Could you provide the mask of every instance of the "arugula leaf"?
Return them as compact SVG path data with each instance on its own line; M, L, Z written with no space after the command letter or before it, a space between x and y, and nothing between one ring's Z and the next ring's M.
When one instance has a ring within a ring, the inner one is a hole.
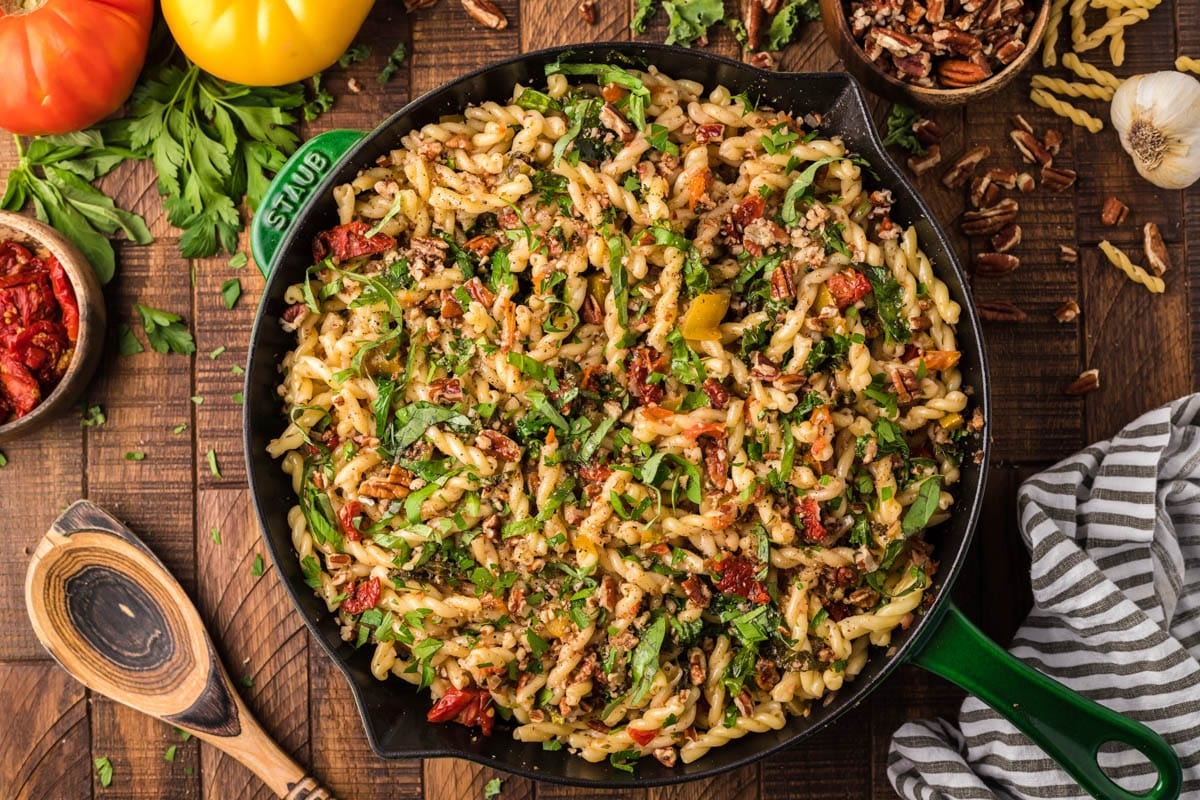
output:
M429 428L435 425L447 422L459 427L471 427L471 421L459 411L447 408L425 401L418 401L398 409L395 418L398 426L392 435L391 444L396 453L402 451L421 439Z
M909 507L902 521L902 530L905 535L911 535L925 528L932 517L937 511L940 497L940 476L935 475L922 482L917 497Z
M378 76L378 81L379 85L386 85L394 76L406 58L407 54L406 45L401 41L388 56L387 61Z
M661 152L678 156L680 153L679 146L669 139L670 131L666 126L655 124L650 124L647 139L650 145Z
M134 305L140 314L143 329L152 348L157 352L164 354L170 352L186 355L194 354L196 347L191 334L178 315L139 304Z
M665 40L665 44L678 44L689 46L698 39L706 39L709 27L724 18L724 0L665 0L662 4L668 15L669 21L668 33Z
M886 122L887 134L883 141L885 145L894 144L915 155L925 154L925 148L913 133L913 125L922 118L918 112L912 108L899 104L894 104L890 110Z
M370 57L372 50L370 45L360 43L347 49L337 61L337 65L343 69L355 63L365 60Z
M818 0L789 0L777 13L772 20L767 32L765 44L765 49L773 51L782 50L791 42L795 35L797 26L804 22L820 19L820 8Z
M822 167L840 159L832 157L827 157L818 160L809 165L796 179L789 187L785 195L781 211L782 220L789 225L795 225L799 220L799 213L796 206L808 193L815 179L817 171Z
M635 12L631 20L630 28L633 33L640 34L645 32L646 26L650 19L652 19L657 11L656 0L636 0L636 5Z
M565 63L560 60L546 65L545 75L560 74L594 76L601 85L614 84L628 90L629 94L625 101L629 119L639 131L646 128L645 108L650 102L650 92L641 79L631 72L613 65L594 63Z
M633 683L632 694L630 698L630 705L637 705L649 692L659 668L659 653L664 640L667 626L666 616L660 615L643 633L631 656L631 668Z
M888 268L867 266L863 270L872 286L877 314L887 334L896 342L907 342L912 336L904 309L903 289L892 273Z

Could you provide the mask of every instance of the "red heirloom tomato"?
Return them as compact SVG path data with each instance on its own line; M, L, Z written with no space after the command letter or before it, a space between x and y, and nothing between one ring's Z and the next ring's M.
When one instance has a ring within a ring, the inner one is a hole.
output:
M61 134L85 128L116 110L131 92L146 56L155 5L154 0L0 0L0 51L4 72L0 85L0 127L20 135Z

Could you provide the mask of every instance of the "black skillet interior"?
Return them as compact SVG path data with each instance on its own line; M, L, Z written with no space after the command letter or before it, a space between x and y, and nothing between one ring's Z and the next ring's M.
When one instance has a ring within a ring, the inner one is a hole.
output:
M763 103L798 114L821 113L825 135L841 136L850 150L867 158L879 179L865 176L870 185L890 188L897 200L892 217L904 224L916 224L922 246L964 312L958 330L965 384L975 388L974 402L988 412L986 374L978 322L968 298L962 269L927 207L881 146L859 87L847 74L769 74L736 62L695 51L657 45L612 43L571 46L522 55L456 80L408 104L355 146L318 186L280 246L255 322L246 379L245 442L249 478L268 549L308 627L350 680L372 747L382 757L459 756L538 779L600 787L670 784L732 769L809 736L861 702L933 625L970 542L983 492L982 470L972 464L964 465L956 515L933 536L940 561L938 604L915 627L894 637L898 652L890 658L876 652L863 672L827 705L817 704L808 718L793 717L782 730L750 735L709 752L700 762L668 769L647 758L632 775L561 752L545 752L540 745L515 742L503 727L486 739L456 724L431 725L423 719L431 701L400 680L379 683L369 672L370 646L356 651L340 639L335 619L305 584L291 545L286 515L296 501L289 479L265 452L268 441L282 430L284 417L276 390L278 364L293 342L279 327L286 287L299 280L310 263L310 243L315 233L338 224L331 189L350 180L378 156L396 147L405 132L484 100L510 98L514 83L544 85L544 65L559 58L582 62L607 62L642 68L654 65L666 74L761 97Z

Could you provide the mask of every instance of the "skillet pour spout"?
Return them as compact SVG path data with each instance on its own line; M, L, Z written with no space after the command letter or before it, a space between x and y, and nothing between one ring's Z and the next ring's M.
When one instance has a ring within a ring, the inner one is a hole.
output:
M791 717L784 728L734 740L693 763L667 768L648 758L631 774L510 738L504 729L484 738L461 726L426 723L427 698L402 682L379 682L370 674L370 654L343 643L336 620L306 585L292 548L286 510L296 501L289 478L265 450L280 425L277 364L292 344L278 322L286 307L284 292L311 264L310 244L315 234L338 224L332 190L396 146L404 133L479 102L509 96L515 84L535 85L544 80L546 65L554 61L603 62L642 69L652 65L672 76L721 85L797 115L818 114L822 130L870 162L873 186L893 191L892 219L903 225L913 225L930 260L963 312L958 328L963 382L974 389L973 401L990 420L989 382L979 323L959 261L930 210L882 146L859 86L847 74L772 74L708 53L636 42L564 46L522 55L461 77L408 104L371 132L333 131L307 141L279 173L255 217L252 240L256 260L269 278L253 329L245 391L245 447L248 475L267 547L309 629L349 680L372 747L385 758L459 756L539 780L601 788L675 784L735 769L823 731L858 704L905 661L915 661L965 686L972 674L986 675L1001 688L991 693L991 683L966 687L1003 705L1022 704L1027 717L1012 721L1043 744L1051 740L1035 710L1049 694L1069 706L1079 729L1090 728L1118 741L1129 742L1149 756L1160 772L1161 792L1139 796L1155 800L1178 796L1178 766L1166 744L1147 729L1079 697L1020 664L985 639L952 607L948 590L961 570L980 511L989 444L984 436L979 462L963 464L958 503L949 521L929 533L942 561L932 606L908 631L895 632L893 656L875 655L855 681L846 684L830 703L816 705L808 717ZM1121 800L1129 798L1096 767L1092 741L1069 743L1071 731L1059 729L1048 751L1095 796ZM989 670L975 669L976 657L989 660Z

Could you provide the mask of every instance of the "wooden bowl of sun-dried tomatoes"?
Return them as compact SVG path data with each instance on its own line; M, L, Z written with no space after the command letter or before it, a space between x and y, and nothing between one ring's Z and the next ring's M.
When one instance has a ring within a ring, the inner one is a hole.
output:
M76 404L99 361L103 345L106 315L101 288L89 263L73 244L51 227L21 215L0 211L0 442L34 431Z

